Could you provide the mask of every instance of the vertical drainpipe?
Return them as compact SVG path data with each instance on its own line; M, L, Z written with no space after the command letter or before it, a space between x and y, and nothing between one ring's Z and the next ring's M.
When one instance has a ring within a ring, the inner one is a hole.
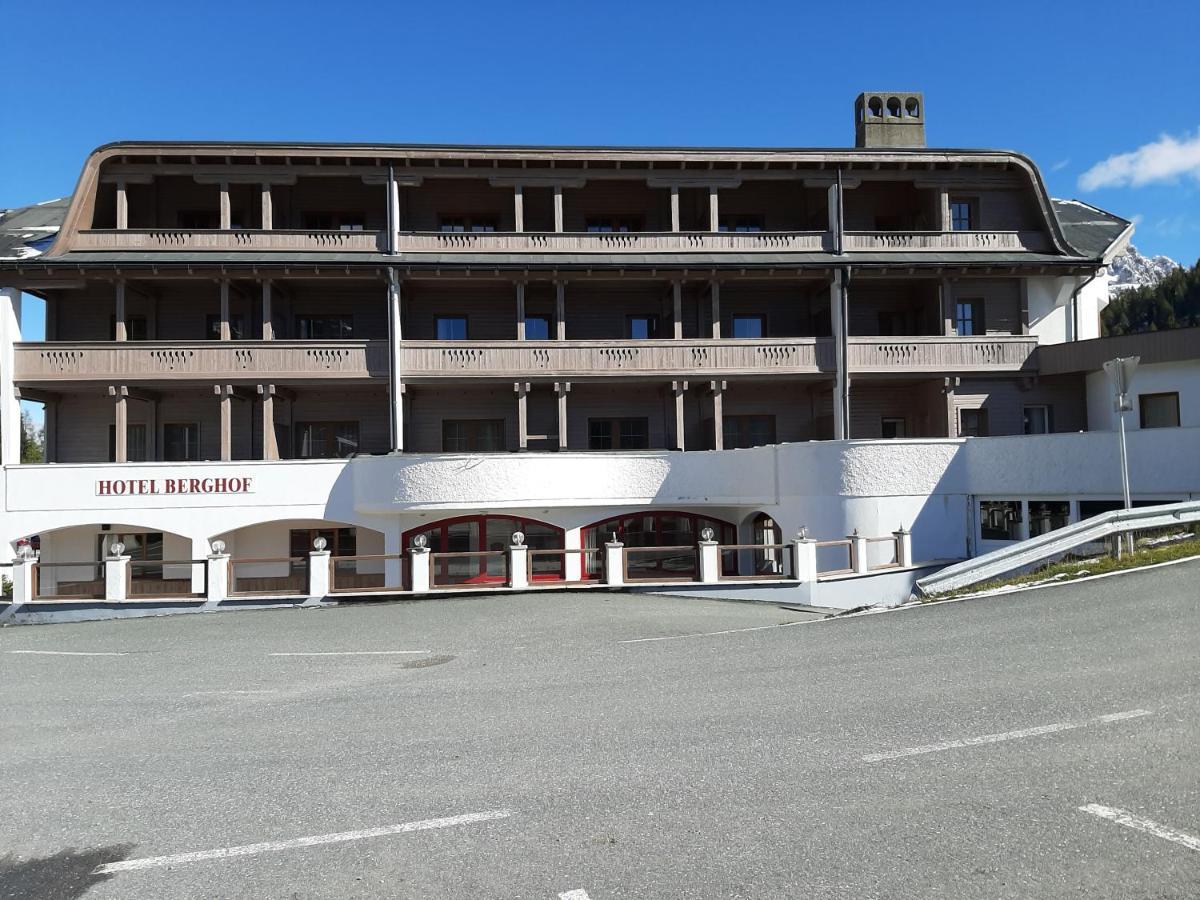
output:
M837 368L837 395L834 399L841 414L842 433L835 435L835 439L844 440L849 438L850 420L848 357L848 288L852 273L851 266L841 266L838 282L838 302L840 326L836 335L835 357ZM836 209L834 235L834 253L838 256L844 256L844 190L842 180L842 171L839 166L836 173Z
M394 444L396 431L395 399L397 374L396 370L394 346L393 299L396 275L394 267L388 266L387 271L387 322L389 372L388 389L389 433L389 444ZM394 255L396 251L396 233L398 224L395 220L396 193L397 189L395 181L394 166L389 163L386 189L387 225L387 236L385 247L388 255Z

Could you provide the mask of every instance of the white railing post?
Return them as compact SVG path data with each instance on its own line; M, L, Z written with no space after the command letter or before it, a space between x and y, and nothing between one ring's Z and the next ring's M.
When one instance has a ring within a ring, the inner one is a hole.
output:
M817 540L808 538L798 538L793 541L793 579L805 583L815 582L818 577Z
M861 535L856 531L847 537L850 542L850 565L855 574L866 574L869 570L868 542L866 537Z
M230 585L230 555L224 552L213 552L206 558L206 603L217 604L228 598Z
M18 557L13 560L12 573L13 605L17 606L34 600L34 583L36 559L32 557L27 558Z
M128 599L128 583L130 568L129 564L130 560L129 556L108 557L104 562L105 580L105 597L106 601L122 602Z
M720 562L719 543L714 540L699 540L698 546L700 583L717 583L720 578Z
M331 550L314 550L309 552L308 581L308 588L307 595L310 601L323 599L329 594L331 585L331 572L330 568Z
M605 573L605 584L612 586L621 586L625 585L624 570L624 544L618 541L604 543Z
M529 588L528 557L528 547L522 544L513 543L509 548L509 587L518 590Z
M564 580L572 583L582 581L584 567L584 554L577 552L568 552L563 554L564 562ZM581 548L581 534L579 529L570 529L566 533L565 547L569 550L575 548Z
M411 589L413 593L427 593L431 587L431 553L428 547L411 547L409 551L410 555L410 575Z
M906 568L913 566L912 547L912 539L911 532L906 530L902 524L899 529L892 533L895 539L896 551L896 564L900 567Z

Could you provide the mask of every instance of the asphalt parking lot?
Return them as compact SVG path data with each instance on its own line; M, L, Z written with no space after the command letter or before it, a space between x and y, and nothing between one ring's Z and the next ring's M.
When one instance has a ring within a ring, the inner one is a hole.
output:
M873 616L825 620L756 604L598 593L495 596L310 610L260 611L0 629L0 773L0 898L383 897L411 898L1138 897L1200 897L1200 666L1200 564L1190 563L1083 584Z

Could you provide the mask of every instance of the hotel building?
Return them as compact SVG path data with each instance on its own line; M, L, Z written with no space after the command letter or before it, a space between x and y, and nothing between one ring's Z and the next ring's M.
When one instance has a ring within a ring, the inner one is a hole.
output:
M97 580L73 568L51 578L52 565L101 559L119 539L150 581L190 581L163 561L203 559L217 537L270 589L292 586L279 560L303 557L320 535L336 557L378 556L344 567L342 587L401 587L404 551L419 532L436 552L494 551L520 529L534 549L597 547L615 533L627 546L691 546L706 525L722 544L776 544L802 524L843 538L851 525L881 534L908 525L921 558L961 556L973 549L965 498L923 532L935 486L891 490L907 500L873 505L870 522L849 511L850 447L883 447L885 472L902 481L932 445L962 450L965 438L1078 432L1087 428L1086 372L1039 370L1039 347L1096 338L1107 288L1095 275L1129 241L1130 222L1079 202L1052 200L1033 161L1014 151L927 149L921 95L871 92L857 98L853 149L639 148L116 142L90 154L53 242L43 253L0 261L0 430L6 489L3 541L39 537L46 597ZM46 464L19 466L19 399L45 404ZM45 301L45 340L30 343L20 334L21 292ZM567 554L543 559L541 575L579 580L596 566ZM788 493L786 482L820 453L826 484ZM442 562L444 569L478 566L479 580L500 577L491 558ZM723 571L762 570L760 555L731 552Z

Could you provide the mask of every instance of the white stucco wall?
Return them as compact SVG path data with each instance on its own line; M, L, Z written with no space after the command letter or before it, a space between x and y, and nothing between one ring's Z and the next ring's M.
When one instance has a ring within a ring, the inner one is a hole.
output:
M1027 281L1030 333L1037 335L1041 344L1054 344L1100 337L1100 313L1109 301L1108 281L1102 276L1089 281L1084 277L1044 277L1030 277ZM1072 312L1072 295L1078 287L1079 292L1076 302L1077 310Z
M1137 368L1131 386L1134 409L1125 415L1126 430L1141 429L1137 395L1153 393L1175 392L1179 393L1180 427L1200 427L1200 359L1187 361L1144 365ZM1117 423L1111 384L1103 372L1089 374L1086 379L1088 426L1091 431L1116 430Z

